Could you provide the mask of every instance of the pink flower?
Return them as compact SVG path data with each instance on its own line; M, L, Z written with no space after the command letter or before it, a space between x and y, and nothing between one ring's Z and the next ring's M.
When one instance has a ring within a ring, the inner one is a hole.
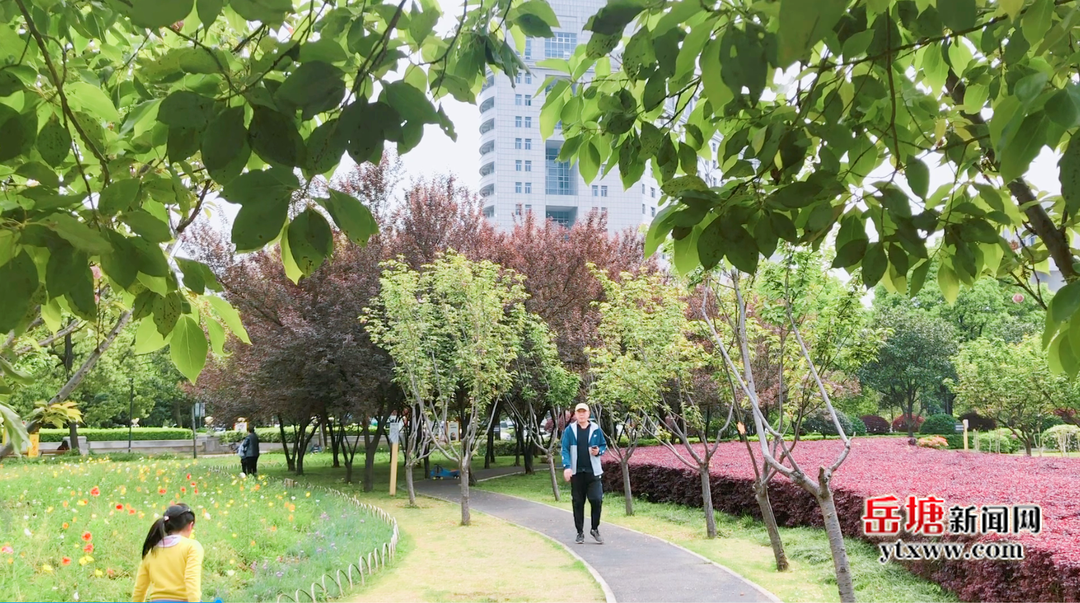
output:
M9 545L5 545L1 547L0 548L0 553L9 554L13 554L14 552L13 548Z

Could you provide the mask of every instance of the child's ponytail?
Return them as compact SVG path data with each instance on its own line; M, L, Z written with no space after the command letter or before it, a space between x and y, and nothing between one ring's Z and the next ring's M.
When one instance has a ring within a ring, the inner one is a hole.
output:
M142 548L142 556L144 557L167 536L185 529L189 524L194 523L194 512L186 505L181 503L169 507L161 518L155 520L148 533Z

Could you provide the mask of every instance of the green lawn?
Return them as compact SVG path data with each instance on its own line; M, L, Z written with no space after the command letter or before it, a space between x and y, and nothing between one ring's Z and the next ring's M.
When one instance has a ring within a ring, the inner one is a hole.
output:
M717 512L719 538L710 540L705 537L704 512L700 509L678 505L650 503L639 499L634 500L635 516L626 516L622 492L606 493L603 521L644 532L683 546L735 571L773 593L786 602L838 601L832 562L825 534L821 529L780 527L781 536L791 566L788 572L778 573L764 524L748 516L737 517ZM858 598L860 602L925 601L957 601L956 597L935 584L914 576L901 566L892 563L885 565L878 563L878 552L869 543L849 538L846 542ZM479 487L490 491L508 494L570 510L569 488L562 488L561 502L554 502L546 466L532 476L515 475L482 482Z

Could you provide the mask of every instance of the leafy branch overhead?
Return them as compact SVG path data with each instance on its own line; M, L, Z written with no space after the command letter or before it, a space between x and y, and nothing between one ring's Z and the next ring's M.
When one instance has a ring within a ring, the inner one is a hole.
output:
M513 76L524 67L517 55L527 35L543 35L559 24L543 0L467 3L452 32L435 32L441 13L438 2L324 2L315 0L131 0L97 3L12 1L0 6L0 283L0 334L21 334L36 317L69 314L94 321L103 290L114 290L135 319L154 322L144 338L149 346L171 344L173 357L186 377L194 380L202 369L208 345L204 331L219 332L222 325L246 340L234 310L211 292L221 289L207 265L173 257L179 235L203 212L206 202L218 198L239 206L231 241L242 253L280 242L286 267L297 278L318 268L333 250L331 221L353 241L362 244L378 229L370 210L357 198L333 189L324 199L309 186L334 172L346 154L356 163L378 162L389 144L400 154L415 148L429 123L455 139L454 127L438 102L446 96L473 103L489 68Z
M807 0L695 2L676 0L612 0L587 23L592 39L555 68L564 70L542 106L541 127L563 121L562 160L576 160L584 177L616 168L628 188L649 171L661 182L667 201L647 232L649 254L670 236L674 241L674 265L684 272L725 262L745 272L754 272L761 256L770 257L781 241L816 247L834 236L837 249L834 267L861 271L864 284L914 294L925 282L934 254L941 262L936 276L949 301L983 274L1026 282L1034 271L1058 270L1069 283L1078 277L1074 247L1080 211L1080 145L1072 137L1080 123L1080 86L1075 81L1075 34L1080 22L1080 6L1065 0ZM1079 284L1070 284L1047 328L1044 343L1069 375L1080 372L1080 324ZM1043 150L1059 152L1060 195L1043 192L1056 187L1031 175L1031 162Z

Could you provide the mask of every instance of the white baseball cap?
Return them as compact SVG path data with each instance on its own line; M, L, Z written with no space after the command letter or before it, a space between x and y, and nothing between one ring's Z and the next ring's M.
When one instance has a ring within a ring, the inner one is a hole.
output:
M579 410L590 410L590 407L585 403L580 403L575 406L575 412Z

